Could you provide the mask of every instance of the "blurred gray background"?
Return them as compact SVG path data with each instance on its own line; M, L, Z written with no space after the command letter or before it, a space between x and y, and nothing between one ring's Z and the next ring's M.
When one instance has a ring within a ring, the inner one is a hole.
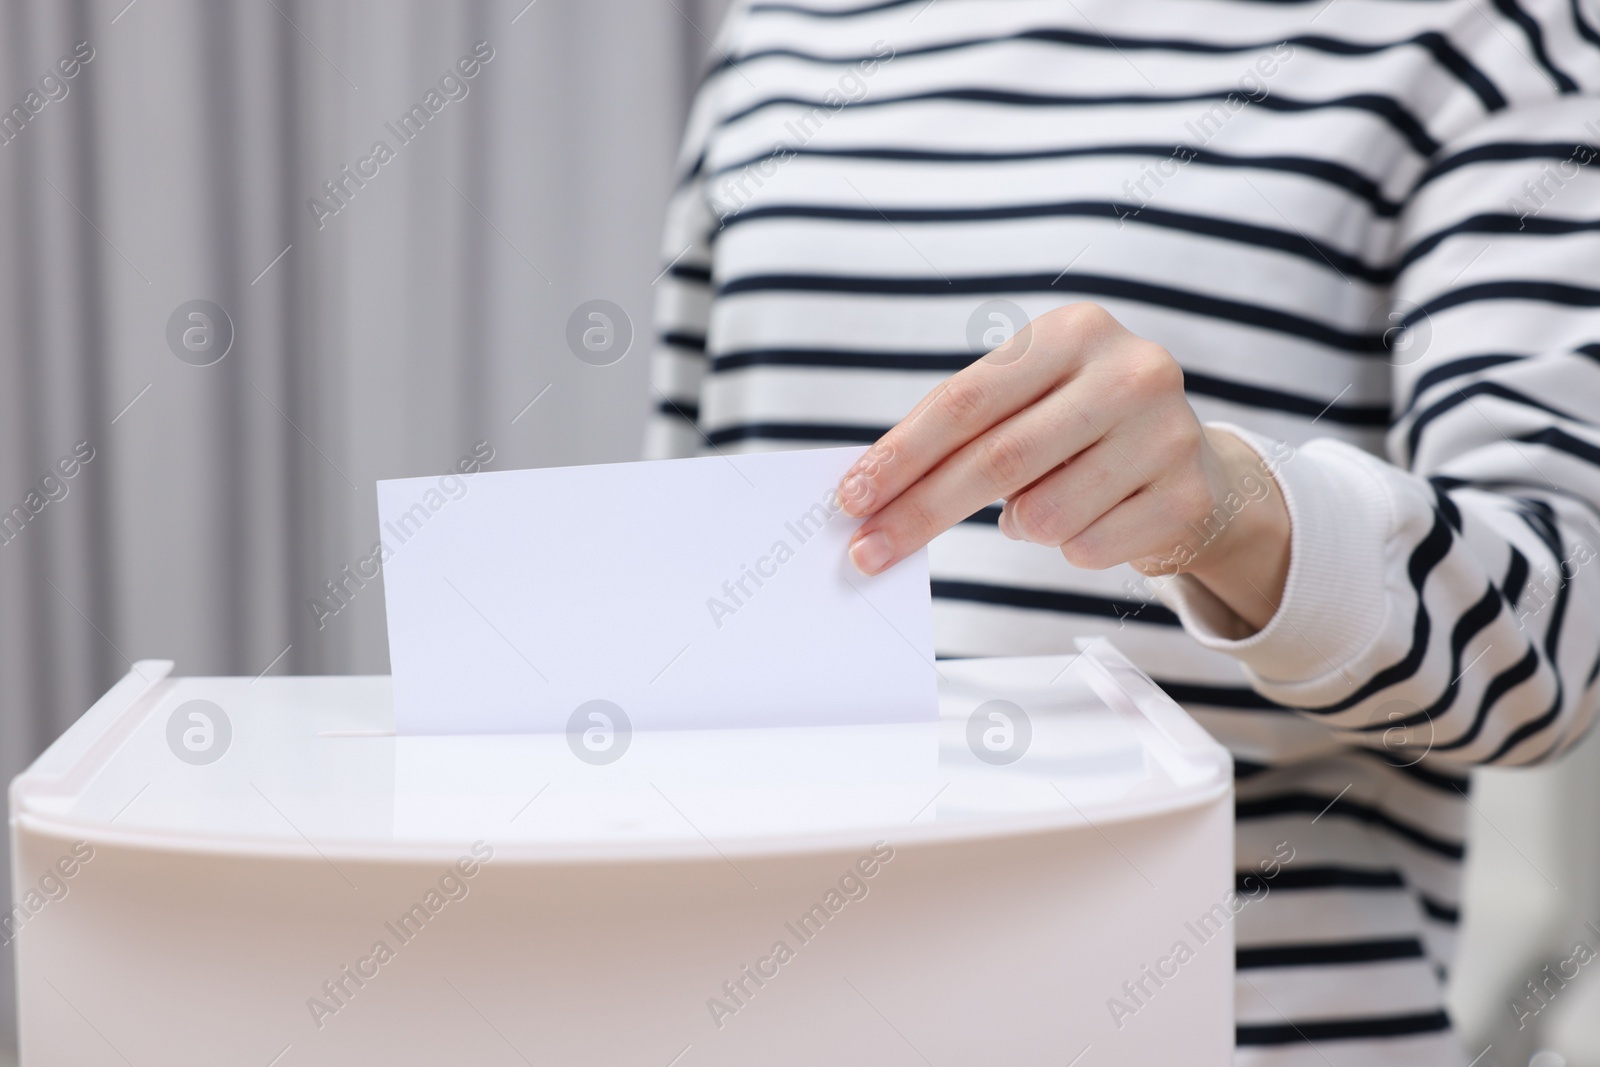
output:
M331 615L310 606L375 540L375 479L444 472L486 441L497 469L636 458L646 409L652 283L665 263L657 238L686 105L726 0L465 0L449 3L282 0L0 0L0 177L0 515L21 505L29 516L0 533L0 773L13 777L139 657L175 658L180 674L386 673L382 588L370 583ZM1600 966L1579 978L1520 1032L1507 1004L1545 963L1566 958L1586 919L1600 920L1600 744L1593 740L1559 767L1482 780L1466 936L1455 995L1460 1025L1481 1065L1523 1063L1544 1047L1539 1067L1600 1063ZM564 341L568 315L591 298L620 304L636 330L632 351L607 368L579 362ZM481 41L493 52L473 78L451 83L421 132L360 185L344 176L414 106ZM179 358L167 337L175 312L196 299L222 308L210 340L233 336L224 359ZM11 957L0 952L0 1063L13 1046ZM73 449L93 457L72 479L44 480ZM66 79L57 63L75 51L91 57Z

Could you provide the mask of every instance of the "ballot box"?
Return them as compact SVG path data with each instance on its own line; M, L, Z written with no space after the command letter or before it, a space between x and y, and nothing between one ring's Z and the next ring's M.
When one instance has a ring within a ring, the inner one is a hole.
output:
M1068 656L941 661L937 723L630 732L625 711L600 703L578 709L564 734L395 737L388 677L177 677L168 661L141 661L10 786L13 905L0 933L17 947L21 1048L25 1066L394 1064L775 1065L1225 1065L1231 1057L1234 886L1230 757L1147 678L1101 639Z

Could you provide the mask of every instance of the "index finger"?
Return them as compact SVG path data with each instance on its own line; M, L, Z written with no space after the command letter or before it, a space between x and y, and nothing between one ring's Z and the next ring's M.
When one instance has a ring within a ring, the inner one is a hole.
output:
M1068 353L1078 345L1059 346L1061 334L1081 340L1097 324L1092 317L1095 312L1109 320L1109 315L1089 304L1050 312L1049 319L1070 318L1066 330L1048 329L1053 346L1041 336L1045 316L1028 324L1007 342L945 380L920 401L911 412L862 455L841 480L838 496L847 515L864 518L882 509L949 456L1058 386L1068 374Z

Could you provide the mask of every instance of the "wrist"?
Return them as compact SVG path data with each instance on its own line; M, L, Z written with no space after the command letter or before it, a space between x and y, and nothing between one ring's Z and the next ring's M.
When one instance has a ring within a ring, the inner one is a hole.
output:
M1281 601L1289 569L1292 528L1284 497L1267 461L1245 442L1225 429L1208 426L1203 428L1214 457L1213 510L1189 522L1200 540L1194 557L1182 570L1203 584L1241 619L1241 637L1262 629L1276 612Z

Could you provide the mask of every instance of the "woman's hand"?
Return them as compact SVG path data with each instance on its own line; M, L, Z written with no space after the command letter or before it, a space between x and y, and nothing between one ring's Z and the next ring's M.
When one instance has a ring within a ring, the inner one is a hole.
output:
M1163 347L1133 335L1096 304L1075 304L1042 315L1001 346L942 383L858 460L840 484L839 496L847 514L867 518L851 541L850 558L863 574L877 574L927 544L932 538L997 499L1006 501L998 525L1007 537L1057 547L1074 566L1099 570L1129 561L1146 575L1188 573L1198 578L1242 619L1241 637L1262 627L1276 611L1289 565L1289 519L1276 485L1254 450L1229 433L1202 427L1184 395L1182 369Z

